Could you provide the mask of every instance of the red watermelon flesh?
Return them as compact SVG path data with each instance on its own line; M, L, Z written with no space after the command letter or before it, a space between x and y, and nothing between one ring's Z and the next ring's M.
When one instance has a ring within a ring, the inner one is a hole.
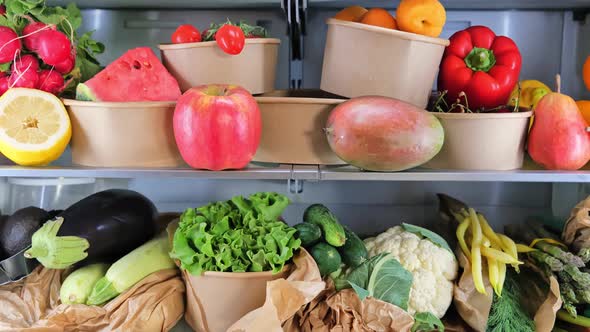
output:
M147 47L140 47L128 51L89 80L77 86L76 96L78 100L114 102L149 101L175 101L182 95L177 81L166 69L151 49Z

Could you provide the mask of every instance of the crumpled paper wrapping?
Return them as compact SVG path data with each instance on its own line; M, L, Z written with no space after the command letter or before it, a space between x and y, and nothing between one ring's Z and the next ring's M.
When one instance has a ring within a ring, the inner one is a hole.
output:
M33 273L23 280L5 285L0 287L0 332L67 332L90 331L97 332L118 331L122 332L135 331L149 332L168 331L177 324L184 312L184 285L176 269L163 270L152 274L102 307L94 306L60 304L59 291L66 272L62 270L46 269L40 265Z
M493 289L487 276L487 267L484 262L483 269L483 279L487 295L481 294L474 287L470 263L462 252L458 255L460 265L463 269L463 273L460 278L456 283L454 291L454 302L457 312L466 323L477 332L485 332L489 315L493 300ZM534 318L536 328L536 332L551 332L555 324L556 314L562 304L558 282L554 276L549 279L549 290L547 293L538 287L532 282L527 283L526 287L522 287L523 292L527 292L523 295L527 300L527 309ZM521 274L528 268L521 265ZM539 273L539 271L529 271L529 273Z
M590 195L586 199L578 203L571 212L570 216L566 222L562 234L562 240L576 252L580 250L581 248L590 247Z
M306 332L310 331L319 332L370 332L377 331L400 332L409 332L414 323L413 317L402 309L392 304L370 297L362 301L352 289L345 289L337 293L330 281L328 287L319 294L312 302L298 310L296 314L285 323L282 329L286 332Z
M313 300L325 289L326 285L322 280L317 265L310 254L305 249L301 249L293 260L295 268L286 279L279 279L268 282L266 289L266 299L263 306L247 314L229 328L227 332L256 332L260 331L271 332L282 332L282 324L294 315L300 308Z

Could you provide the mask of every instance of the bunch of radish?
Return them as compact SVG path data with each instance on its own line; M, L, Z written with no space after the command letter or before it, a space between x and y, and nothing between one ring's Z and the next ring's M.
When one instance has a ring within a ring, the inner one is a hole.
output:
M63 76L71 72L75 68L76 53L72 43L73 38L57 30L56 26L47 24L29 19L29 23L24 28L20 36L12 28L5 26L0 26L0 64L10 63L10 70L0 73L0 95L13 87L21 87L39 89L57 95L67 86Z

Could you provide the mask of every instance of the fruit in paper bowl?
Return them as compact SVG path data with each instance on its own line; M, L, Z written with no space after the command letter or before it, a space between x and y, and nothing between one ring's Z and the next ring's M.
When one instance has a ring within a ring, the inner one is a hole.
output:
M259 145L261 134L261 117L258 105L250 93L243 88L233 85L203 85L189 90L180 97L175 109L173 121L175 138L180 152L187 164L194 168L218 171L228 169L240 169L246 167L253 157Z
M391 98L376 96L354 98L339 105L331 112L326 125L326 132L328 141L333 151L343 160L362 169L374 171L400 171L419 166L433 158L441 149L444 139L443 127L435 116L406 102Z

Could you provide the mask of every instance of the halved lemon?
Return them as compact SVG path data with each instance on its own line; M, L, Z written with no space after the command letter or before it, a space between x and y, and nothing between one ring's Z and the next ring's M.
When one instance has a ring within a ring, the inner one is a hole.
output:
M39 90L24 88L11 88L0 99L0 152L19 165L28 166L39 166L48 164L58 158L64 151L71 137L71 126L69 117L63 103L55 95Z

